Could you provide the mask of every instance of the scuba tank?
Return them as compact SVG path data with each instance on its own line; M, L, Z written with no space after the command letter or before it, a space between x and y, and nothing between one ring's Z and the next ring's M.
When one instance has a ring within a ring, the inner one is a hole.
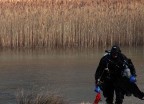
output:
M123 77L131 78L129 77L131 77L131 74L130 70L127 65L123 65L125 66L125 68L123 72Z
M130 71L130 70L126 64L125 67L125 68L123 72L123 77L124 77L128 78L131 83L135 83L136 81L136 80L135 76L132 75Z

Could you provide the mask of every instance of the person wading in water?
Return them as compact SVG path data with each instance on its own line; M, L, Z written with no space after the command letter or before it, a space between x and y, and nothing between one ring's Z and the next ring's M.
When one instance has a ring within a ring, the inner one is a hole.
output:
M133 64L130 59L129 59L121 52L120 48L116 45L113 45L110 51L106 51L106 54L102 57L95 73L95 80L96 88L100 88L103 92L103 94L106 99L106 103L109 104L113 104L114 94L115 91L116 97L115 104L121 104L123 103L124 95L131 96L132 94L136 97L140 99L144 99L144 93L140 91L135 82L136 82L136 72Z

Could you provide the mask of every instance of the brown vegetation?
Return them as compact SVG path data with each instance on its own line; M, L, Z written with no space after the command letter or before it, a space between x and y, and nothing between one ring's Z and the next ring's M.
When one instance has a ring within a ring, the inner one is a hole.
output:
M0 1L0 47L19 48L33 48L37 47L58 48L71 48L75 47L84 48L103 47L111 45L115 43L122 45L135 46L144 44L144 2L141 0L7 0L3 1Z
M16 102L17 100L17 104L69 104L65 101L63 100L65 99L60 96L53 94L45 93L41 92L37 93L39 92L27 92L22 90L18 92Z

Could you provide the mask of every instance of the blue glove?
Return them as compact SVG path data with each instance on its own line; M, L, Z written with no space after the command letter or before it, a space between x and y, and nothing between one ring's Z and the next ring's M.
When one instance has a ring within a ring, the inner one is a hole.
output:
M130 82L133 83L137 82L136 81L136 77L135 76L131 76L130 78Z
M95 92L100 93L101 90L99 86L96 86L95 88Z

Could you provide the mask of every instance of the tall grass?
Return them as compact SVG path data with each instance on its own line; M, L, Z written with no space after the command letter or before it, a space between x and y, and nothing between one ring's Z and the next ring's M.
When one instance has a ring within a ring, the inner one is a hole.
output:
M5 47L12 48L34 48L38 47L57 48L70 48L77 47L82 48L105 47L116 43L122 46L124 45L131 46L136 46L144 44L144 1L140 0L1 0L0 3L0 47L5 48Z
M22 90L18 92L16 102L17 100L17 104L68 104L65 99L60 96L53 94L45 93L41 92L37 93L39 92L35 93L37 92L27 92Z
M19 90L17 93L16 100L16 104L70 104L67 100L63 98L63 97L53 93L43 92L44 91L36 92L38 91L33 91ZM88 103L81 102L83 103L78 103L81 104L92 104L87 102Z

